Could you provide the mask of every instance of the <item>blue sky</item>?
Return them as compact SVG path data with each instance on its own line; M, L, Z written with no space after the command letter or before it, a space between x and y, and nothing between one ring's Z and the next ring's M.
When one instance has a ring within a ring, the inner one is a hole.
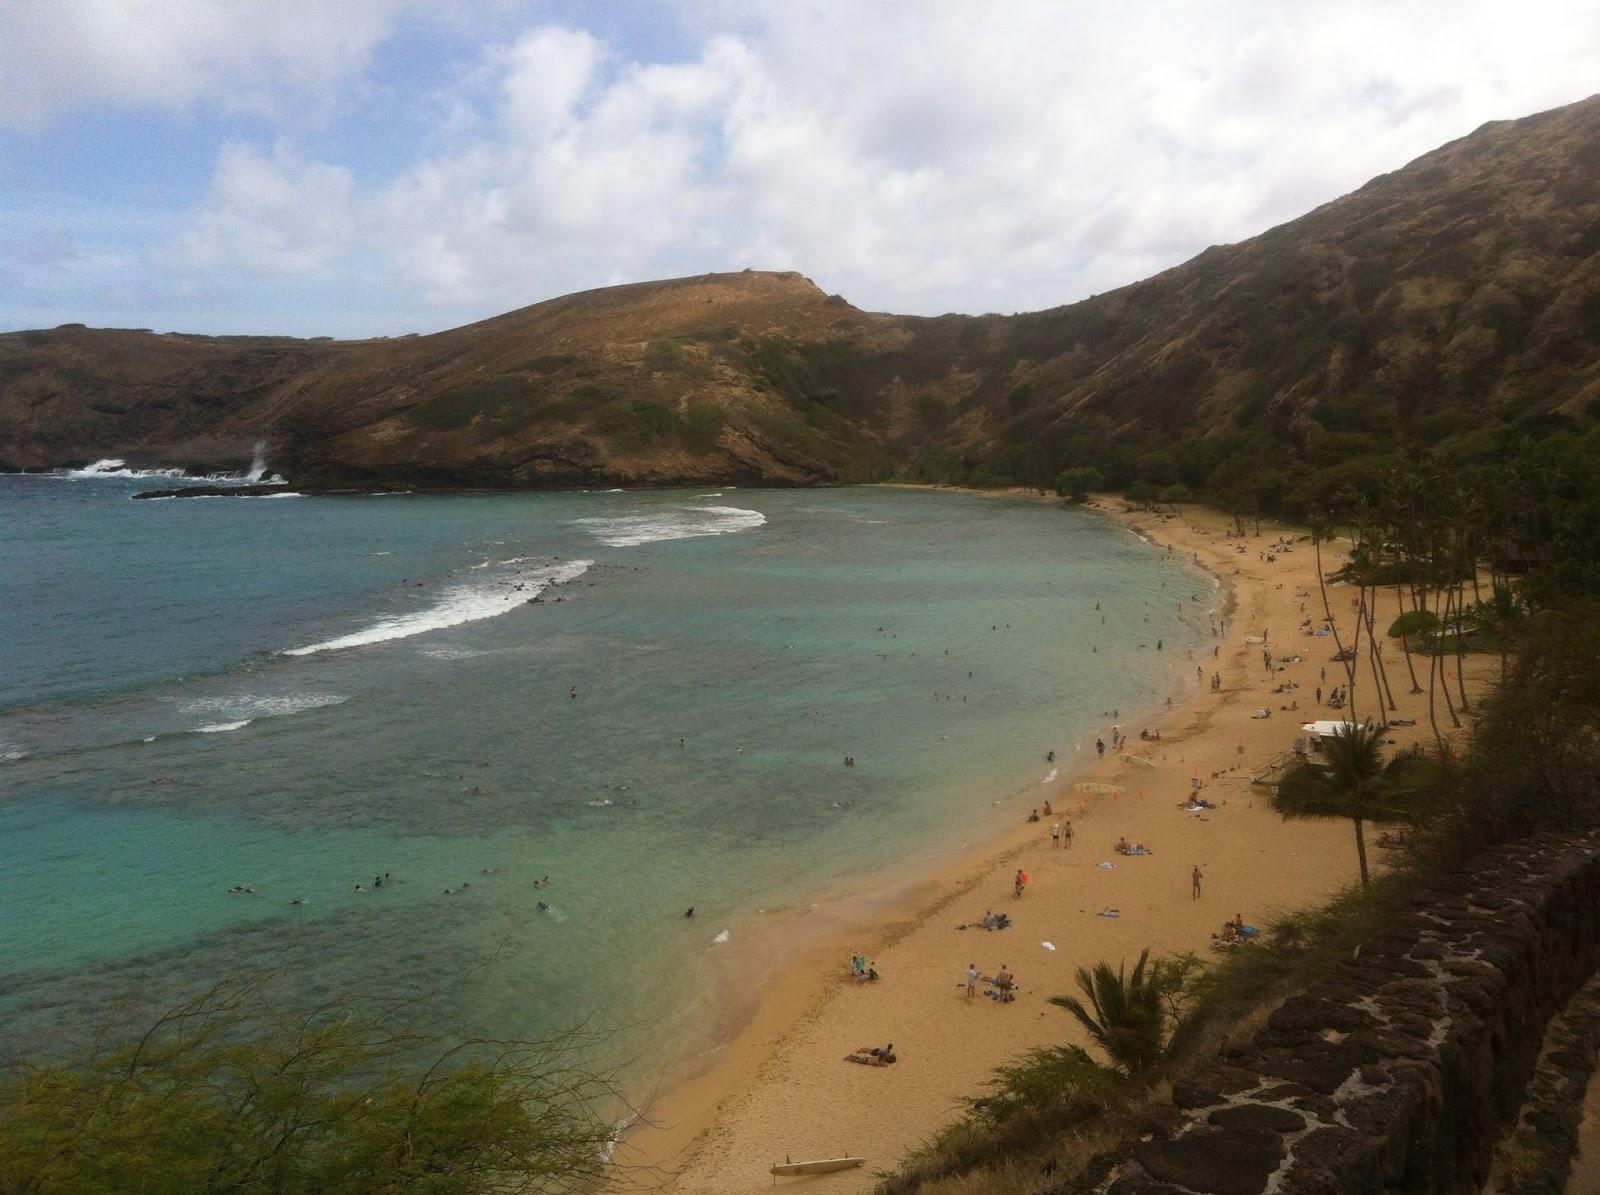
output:
M465 0L446 6L406 0L10 0L0 53L0 329L74 322L175 330L353 336L436 330L588 286L742 267L797 269L862 307L917 313L1035 310L1115 287L1290 218L1483 123L1582 99L1598 85L1600 7L1560 0L1516 4L1304 0L1293 5L1158 2L789 0L785 3Z

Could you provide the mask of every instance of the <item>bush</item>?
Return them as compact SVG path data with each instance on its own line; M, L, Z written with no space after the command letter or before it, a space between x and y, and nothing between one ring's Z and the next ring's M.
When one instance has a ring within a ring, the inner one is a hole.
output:
M1600 602L1586 601L1532 615L1518 640L1519 649L1502 684L1482 705L1471 743L1462 761L1449 772L1442 799L1442 817L1418 841L1419 852L1458 857L1477 847L1512 840L1540 832L1600 828L1600 675L1594 664L1600 657Z
M726 423L726 414L721 406L705 402L690 403L684 414L680 433L685 446L697 454L704 454L713 450Z
M1081 466L1064 470L1056 477L1055 490L1059 496L1069 498L1077 503L1087 500L1089 492L1102 488L1105 480L1103 474L1097 469L1091 466Z
M596 1109L612 1095L608 1081L584 1070L582 1038L443 1046L415 1034L396 1034L338 1004L306 1016L251 1011L257 992L216 990L162 1016L149 1030L75 1063L13 1064L0 1089L0 1190L48 1195L101 1191L298 1193L399 1195L403 1192L464 1195L510 1190L560 1192L599 1175L612 1128Z
M1141 481L1129 487L1127 491L1127 498L1131 503L1144 508L1150 508L1161 499L1161 488L1151 482Z
M965 1100L975 1116L991 1124L1000 1124L1024 1109L1039 1111L1046 1108L1081 1110L1085 1114L1101 1111L1121 1083L1118 1075L1093 1061L1080 1046L1036 1047L1011 1063L998 1068L989 1084L990 1093Z
M501 376L477 379L444 391L411 409L407 416L412 423L435 431L448 431L460 429L479 419L500 420L526 411L539 392L533 384L525 378Z
M1391 638L1409 637L1434 631L1439 628L1439 617L1430 610L1414 609L1401 614L1391 623L1386 635Z
M685 342L677 337L652 342L647 348L644 359L647 368L659 371L673 370L682 367L687 361Z
M526 359L509 365L503 372L509 373L518 372L532 372L547 374L558 372L577 363L578 359L575 354L549 354Z

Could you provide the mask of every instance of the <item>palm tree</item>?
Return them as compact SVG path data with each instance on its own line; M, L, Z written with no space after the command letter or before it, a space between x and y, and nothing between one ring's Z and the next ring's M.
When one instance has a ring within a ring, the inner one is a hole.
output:
M1368 725L1355 725L1325 740L1326 763L1301 762L1285 772L1272 799L1273 808L1287 819L1347 819L1352 820L1362 886L1370 883L1364 824L1403 821L1412 818L1414 799L1425 785L1423 770L1432 767L1418 755L1399 756L1385 763L1381 751L1381 729Z
M1130 976L1125 973L1125 962L1114 973L1107 962L1098 963L1092 971L1080 967L1076 974L1078 986L1088 1000L1088 1006L1074 996L1051 996L1049 1003L1067 1010L1078 1020L1093 1041L1102 1048L1115 1065L1131 1077L1148 1070L1161 1060L1164 1041L1164 988L1154 967L1147 970L1149 949L1143 950Z

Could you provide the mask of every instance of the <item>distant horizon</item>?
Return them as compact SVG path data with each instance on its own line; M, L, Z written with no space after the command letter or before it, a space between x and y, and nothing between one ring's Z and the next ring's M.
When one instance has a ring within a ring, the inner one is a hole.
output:
M714 0L607 7L566 0L470 0L446 14L403 0L298 0L269 6L208 0L64 3L19 7L0 50L0 207L7 224L0 260L13 284L0 304L0 329L31 330L71 323L206 335L360 339L440 332L564 295L621 284L753 269L800 272L863 310L922 316L1040 311L1116 289L1290 220L1493 120L1512 120L1587 98L1600 45L1600 12L1565 0L1535 0L1510 27L1498 5L1421 3L1398 10L1368 2L1222 20L1172 0L1149 0L1111 12L1021 0L977 12L957 2L865 11L836 0L745 7Z

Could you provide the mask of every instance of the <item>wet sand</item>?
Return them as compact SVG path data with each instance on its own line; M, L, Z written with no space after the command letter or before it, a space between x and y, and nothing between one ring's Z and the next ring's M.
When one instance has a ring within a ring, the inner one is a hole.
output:
M1136 957L1140 953L1208 952L1213 934L1236 913L1252 924L1325 899L1358 877L1349 823L1284 822L1250 777L1290 750L1304 722L1345 716L1313 697L1347 681L1331 638L1303 634L1300 624L1325 618L1309 540L1263 560L1273 542L1299 534L1264 522L1243 541L1225 537L1233 522L1218 512L1188 506L1178 518L1123 511L1117 501L1099 506L1130 529L1218 577L1229 600L1225 631L1174 660L1188 696L1154 721L1122 723L1123 750L1112 750L1112 718L1100 729L1107 755L1061 756L1058 786L1008 798L1016 823L999 837L909 883L892 883L872 897L833 902L811 925L775 929L796 939L761 987L752 1015L707 1069L664 1092L625 1139L616 1157L644 1187L676 1192L736 1193L772 1190L772 1164L851 1153L867 1157L866 1168L806 1180L807 1191L861 1192L961 1114L961 1098L979 1094L994 1068L1032 1046L1086 1041L1070 1015L1046 1002L1051 995L1075 992L1075 968ZM1403 655L1391 640L1383 653L1399 717L1417 721L1390 734L1397 747L1432 741L1424 695L1412 694ZM964 996L969 962L991 977L1005 965L1016 975L1021 991L1012 1003ZM855 1047L890 1043L900 1061L876 1069L843 1061ZM1350 588L1330 585L1329 599L1346 641L1353 624ZM1359 716L1378 713L1365 653L1356 690ZM849 976L849 959L859 951L873 960L882 980L861 984ZM990 909L1011 914L1016 927L996 933L968 927ZM1468 657L1469 693L1498 668L1493 659ZM1217 809L1196 813L1179 808L1196 783ZM1050 826L1070 816L1073 846L1051 847ZM1152 849L1148 857L1125 857L1112 849L1121 836ZM1029 808L1049 797L1058 816L1027 824ZM1379 632L1394 618L1393 594L1379 596ZM1020 867L1032 876L1023 897L1013 899L1013 876ZM1343 560L1337 545L1323 545L1326 572ZM1191 873L1198 864L1204 877L1199 898L1192 894ZM1263 664L1263 635L1276 660L1271 671ZM1160 730L1160 741L1140 741L1140 729ZM1202 592L1199 609L1222 603Z

